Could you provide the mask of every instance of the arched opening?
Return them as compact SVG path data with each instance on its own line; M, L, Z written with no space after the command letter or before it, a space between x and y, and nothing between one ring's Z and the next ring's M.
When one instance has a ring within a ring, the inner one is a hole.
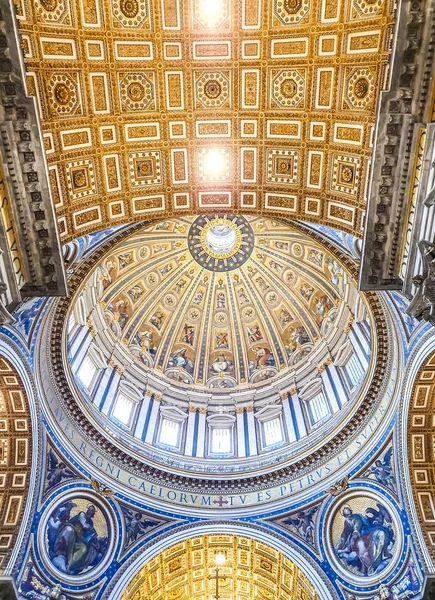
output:
M0 576L7 576L11 573L19 549L23 531L21 527L26 511L26 506L31 500L31 495L28 491L32 489L31 474L33 445L32 437L31 411L25 385L17 370L10 361L3 356L0 356Z
M435 487L434 483L435 479L434 447L435 423L434 413L435 405L435 352L431 352L427 357L418 371L413 384L410 401L407 423L407 456L412 494L417 520L420 526L424 542L426 558L435 561L435 510L434 499Z
M139 600L147 598L176 600L186 598L197 600L213 598L247 600L254 598L267 600L289 598L301 600L317 600L322 596L318 594L319 581L313 582L312 574L308 577L305 570L284 552L270 543L267 535L258 536L244 535L229 533L218 533L219 528L209 528L209 530L216 529L214 533L198 535L174 542L174 538L167 543L165 548L146 561L143 565L122 589L118 585L116 593L112 593L111 598L119 597L123 600Z

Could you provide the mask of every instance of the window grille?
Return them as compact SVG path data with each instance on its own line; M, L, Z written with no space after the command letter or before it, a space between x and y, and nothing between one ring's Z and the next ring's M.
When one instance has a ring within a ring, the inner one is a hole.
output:
M284 441L283 434L280 417L277 417L264 422L263 424L264 440L265 446L273 445Z

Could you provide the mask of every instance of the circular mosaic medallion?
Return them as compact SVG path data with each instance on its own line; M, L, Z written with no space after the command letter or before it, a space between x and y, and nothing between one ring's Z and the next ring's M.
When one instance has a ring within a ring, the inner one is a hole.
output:
M353 177L353 172L351 168L349 167L345 167L342 169L341 176L342 180L346 183L350 183L352 181Z
M280 87L282 95L286 98L290 98L294 97L297 92L297 85L296 83L293 79L287 78L281 83Z
M66 105L71 101L72 93L70 89L65 83L61 82L56 84L53 92L55 98L58 103L62 105Z
M254 245L254 234L251 226L244 216L201 216L196 218L190 228L188 236L188 247L193 257L200 265L209 270L219 272L231 271L243 265L251 255Z
M78 581L85 583L95 579L107 566L113 552L116 530L112 515L108 507L92 494L84 490L76 490L61 498L57 498L46 510L41 522L39 541L39 548L42 552L42 557L47 566L57 577L61 581L74 584Z
M145 91L144 87L138 82L133 82L128 86L127 91L128 96L133 102L138 102L144 98L146 92Z
M338 503L334 503L326 519L326 527L327 545L333 563L337 571L341 571L346 579L358 585L369 585L372 579L378 581L380 573L384 579L395 566L402 546L403 536L395 509L387 499L366 489L350 490Z

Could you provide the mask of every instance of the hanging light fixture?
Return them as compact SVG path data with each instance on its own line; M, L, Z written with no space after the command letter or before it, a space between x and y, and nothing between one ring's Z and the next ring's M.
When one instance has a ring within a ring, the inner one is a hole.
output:
M215 562L215 577L214 575L215 581L215 597L214 595L215 600L219 600L220 597L219 592L219 567L223 566L226 562L226 558L224 554L222 552L218 552L215 556L214 560ZM225 576L221 577L225 580L226 578Z

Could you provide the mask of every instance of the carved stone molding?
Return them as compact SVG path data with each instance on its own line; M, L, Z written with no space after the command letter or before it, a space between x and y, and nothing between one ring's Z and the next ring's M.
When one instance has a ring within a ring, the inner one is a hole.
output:
M410 166L420 126L431 120L431 85L434 73L435 23L433 0L410 1L402 0L399 8L390 74L389 91L381 92L379 106L371 176L359 286L359 290L389 290L402 288L402 280L399 275L403 237L406 233L405 220L412 170Z
M66 279L50 188L43 141L35 99L26 96L25 77L25 70L16 23L14 4L8 0L0 0L0 149L4 172L2 184L10 202L12 223L5 223L3 218L3 229L13 226L15 238L14 243L19 246L21 266L23 276L19 286L20 297L65 295L67 291Z

